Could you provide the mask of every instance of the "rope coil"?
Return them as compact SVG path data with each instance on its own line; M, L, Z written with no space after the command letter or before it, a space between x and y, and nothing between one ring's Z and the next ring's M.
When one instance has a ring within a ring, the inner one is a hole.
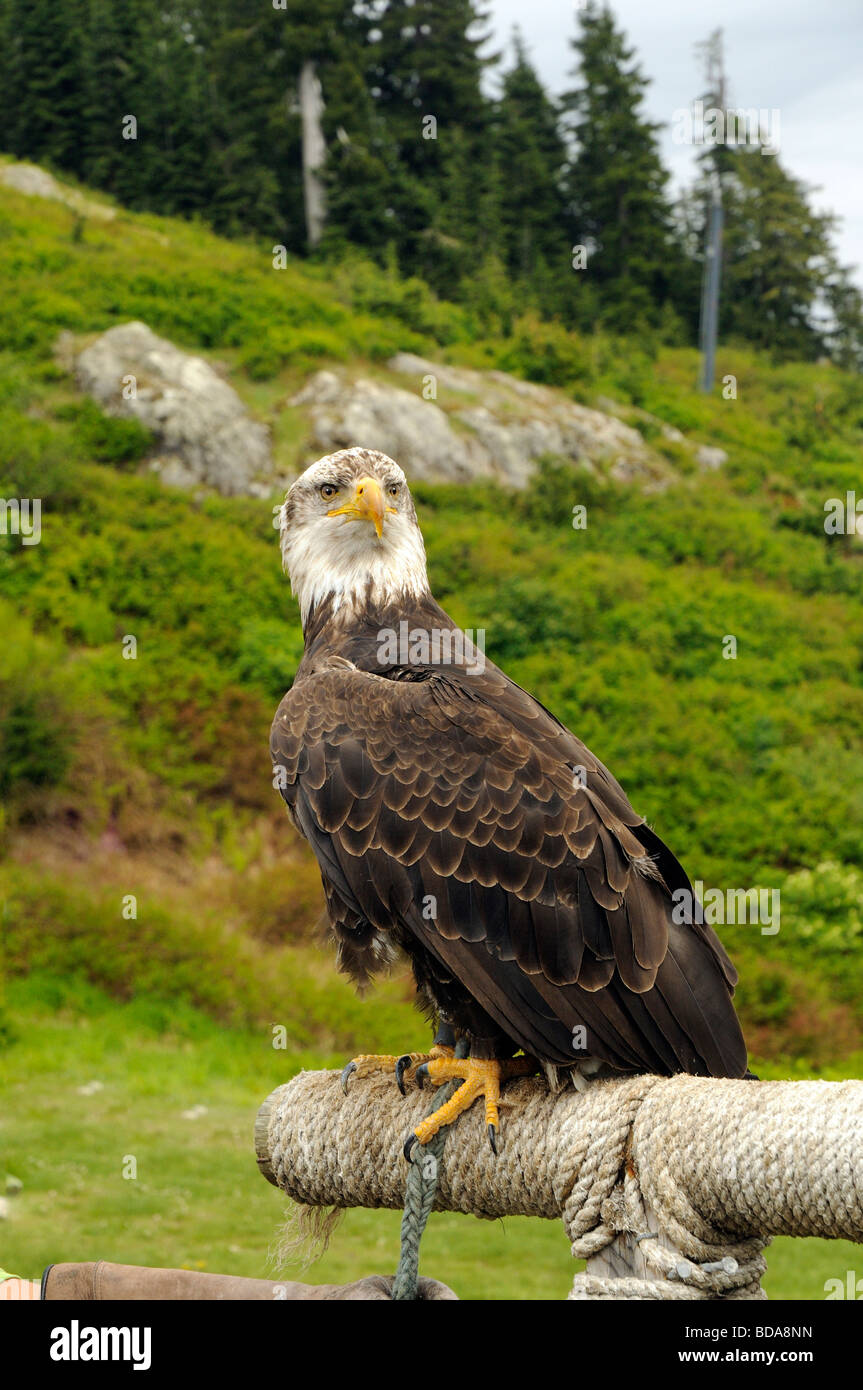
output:
M496 1158L489 1149L480 1106L464 1114L450 1130L430 1208L468 1212L485 1219L520 1214L562 1219L574 1256L588 1260L588 1271L576 1276L570 1298L760 1298L765 1246L773 1234L837 1236L863 1243L863 1082L760 1082L641 1075L591 1083L584 1092L550 1092L544 1080L513 1080L502 1092L500 1153ZM264 1102L258 1124L258 1159L264 1174L297 1201L313 1206L404 1208L408 1170L401 1153L404 1139L427 1112L427 1092L410 1091L404 1100L389 1077L366 1077L343 1097L336 1072L302 1073ZM407 1220L419 1228L423 1204Z

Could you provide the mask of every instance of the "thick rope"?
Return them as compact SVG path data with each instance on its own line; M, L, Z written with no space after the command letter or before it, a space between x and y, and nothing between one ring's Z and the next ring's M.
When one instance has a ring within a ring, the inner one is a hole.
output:
M516 1080L503 1089L498 1157L489 1151L481 1106L473 1107L451 1127L431 1206L493 1218L515 1213L562 1219L574 1254L595 1264L575 1280L571 1298L759 1298L765 1245L772 1234L837 1236L863 1243L863 1082L762 1082L642 1076L592 1082L582 1094L569 1089L553 1095L540 1079ZM259 1163L267 1176L296 1200L314 1206L403 1207L407 1170L402 1154L403 1141L425 1114L427 1093L411 1089L403 1100L390 1078L364 1078L343 1098L336 1073L303 1073L276 1091L262 1109L258 1134ZM613 1278L606 1258L624 1247L642 1277Z

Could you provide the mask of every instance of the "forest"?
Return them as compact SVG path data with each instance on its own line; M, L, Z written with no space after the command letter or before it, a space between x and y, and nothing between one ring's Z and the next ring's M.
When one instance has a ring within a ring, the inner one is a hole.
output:
M490 41L489 15L472 0L282 0L176 0L168 7L156 0L68 0L59 24L54 0L0 0L0 127L7 152L56 167L136 208L201 219L222 235L261 235L297 254L308 254L298 84L304 64L313 63L324 105L326 222L316 254L339 262L350 248L427 282L438 295L471 306L486 327L506 334L525 305L570 327L651 334L677 345L696 342L708 191L713 173L721 175L726 215L720 336L743 340L781 360L826 356L859 370L863 358L863 300L849 270L836 258L833 217L813 210L810 194L764 138L704 146L695 183L674 197L643 100L649 81L609 9L590 3L567 18L573 86L558 100L546 91L531 61L529 41L517 31L499 52ZM714 101L693 55L692 97L710 108Z

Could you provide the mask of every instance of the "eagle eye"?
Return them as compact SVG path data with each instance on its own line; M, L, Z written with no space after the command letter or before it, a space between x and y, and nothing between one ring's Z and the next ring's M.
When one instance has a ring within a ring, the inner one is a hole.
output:
M339 490L338 486L332 483L325 483L319 489L321 497L327 500L331 499L337 495Z
M394 498L398 496L400 489L400 484L397 482L392 482L387 487L387 491L390 496Z

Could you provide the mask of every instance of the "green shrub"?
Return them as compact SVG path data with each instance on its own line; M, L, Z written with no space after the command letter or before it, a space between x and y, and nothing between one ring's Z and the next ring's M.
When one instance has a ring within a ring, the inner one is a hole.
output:
M16 410L6 409L0 421L0 496L41 499L44 511L49 507L76 508L79 493L76 471L76 448L69 435L59 434L48 421L36 419Z
M591 525L591 515L610 512L626 505L628 497L627 491L613 480L595 472L592 467L582 467L552 456L545 456L539 460L527 488L518 497L515 503L516 512L533 525L540 523L560 528L565 532L573 527L573 507L579 505L587 507L587 526Z
M272 378L289 365L303 369L319 365L320 359L344 359L347 355L347 345L344 337L336 329L308 327L298 329L279 325L264 330L259 339L244 349L240 356L240 364L254 381Z
M87 399L58 411L59 418L71 420L83 455L99 462L115 465L135 464L152 451L154 444L152 433L135 418L118 418L104 414L94 401Z
M566 386L576 382L589 382L592 378L592 367L589 354L580 340L559 323L543 321L533 314L527 314L518 319L513 329L511 340L498 353L499 368L530 380L556 386Z
M795 939L811 943L820 952L853 955L859 952L863 941L863 872L855 866L825 860L812 869L804 869L788 876L781 890L783 929L787 926Z
M0 692L0 795L7 796L21 788L29 789L46 786L63 779L69 761L69 736L63 726L63 717L66 713L56 695L49 689L36 690L32 689L17 691L6 689Z
M278 702L291 685L303 653L303 639L299 624L291 626L284 622L262 619L252 619L243 625L238 636L237 654L233 669L237 680L257 687Z

